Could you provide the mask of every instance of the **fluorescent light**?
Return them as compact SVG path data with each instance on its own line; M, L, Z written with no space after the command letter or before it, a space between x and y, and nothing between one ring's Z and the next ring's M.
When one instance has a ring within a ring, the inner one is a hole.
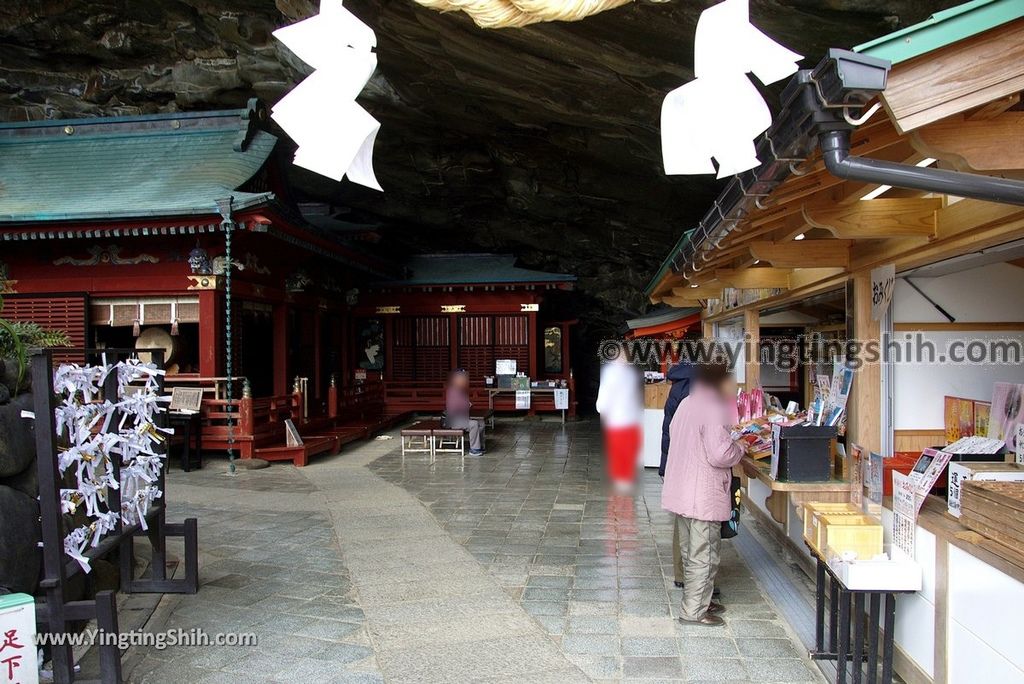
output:
M805 239L805 234L803 233L801 233L794 238L795 241L799 241Z
M862 201L875 199L886 192L892 189L892 185L880 185L865 195L861 199ZM936 160L932 158L925 158L916 164L917 167L927 167L936 162Z

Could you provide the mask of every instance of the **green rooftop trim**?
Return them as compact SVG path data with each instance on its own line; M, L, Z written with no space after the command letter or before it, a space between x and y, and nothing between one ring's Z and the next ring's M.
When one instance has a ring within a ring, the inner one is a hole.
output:
M852 49L856 52L888 60L896 64L960 41L1014 20L1024 17L1024 0L974 0L934 14L925 21L862 44Z
M21 593L17 593L1 596L0 597L0 610L5 610L28 604L34 604L34 598L29 595Z
M217 215L216 199L233 196L236 211L273 200L273 193L241 193L238 189L259 171L274 149L278 139L268 132L252 128L243 110L197 114L172 114L9 124L0 126L0 223L18 223Z
M490 254L434 254L413 256L407 264L411 274L407 279L376 283L380 285L407 285L488 284L511 284L565 282L576 282L576 277L569 274L552 273L522 268L515 265L515 257L510 255Z
M694 229L686 230L673 247L668 256L664 261L654 276L644 288L645 296L650 297L659 283L672 267L673 260L676 256L689 241Z

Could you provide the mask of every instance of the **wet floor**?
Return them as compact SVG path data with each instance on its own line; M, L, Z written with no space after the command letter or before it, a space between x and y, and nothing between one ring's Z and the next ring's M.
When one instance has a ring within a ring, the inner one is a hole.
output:
M279 464L231 478L223 474L224 463L213 458L202 471L170 474L169 493L174 520L189 511L200 518L201 590L197 596L165 598L147 627L201 627L208 632L248 630L260 637L258 647L132 649L126 661L130 681L251 682L255 681L352 682L576 681L641 680L777 682L822 681L731 543L725 541L719 583L727 610L725 627L683 626L674 619L681 593L672 584L671 519L659 506L660 477L644 471L634 496L612 496L605 485L599 432L592 423L499 421L481 458L441 453L432 465L425 454L401 456L397 438L350 445L339 456L320 458L302 470Z

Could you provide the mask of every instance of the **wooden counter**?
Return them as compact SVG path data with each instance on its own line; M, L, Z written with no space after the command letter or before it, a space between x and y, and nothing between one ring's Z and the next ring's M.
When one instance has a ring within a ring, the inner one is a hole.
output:
M926 500L918 516L918 525L938 538L958 548L1024 584L1024 566L1014 560L996 552L997 547L986 537L963 526L958 519L948 513L946 500L930 494ZM891 501L887 501L887 506L891 508Z
M774 520L783 525L787 520L787 514L790 503L796 507L797 515L802 519L804 503L809 501L826 502L848 502L850 498L850 482L843 480L832 480L821 482L781 482L772 478L770 472L770 463L767 459L759 461L745 455L741 461L743 472L748 478L755 478L769 487L773 491L765 501L766 507Z

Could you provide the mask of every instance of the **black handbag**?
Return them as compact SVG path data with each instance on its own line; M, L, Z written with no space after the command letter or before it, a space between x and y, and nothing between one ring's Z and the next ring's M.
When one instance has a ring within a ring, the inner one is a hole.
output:
M737 536L740 519L740 503L741 497L740 492L741 482L739 477L733 476L731 479L730 491L732 507L731 519L721 522L721 539L729 539Z

